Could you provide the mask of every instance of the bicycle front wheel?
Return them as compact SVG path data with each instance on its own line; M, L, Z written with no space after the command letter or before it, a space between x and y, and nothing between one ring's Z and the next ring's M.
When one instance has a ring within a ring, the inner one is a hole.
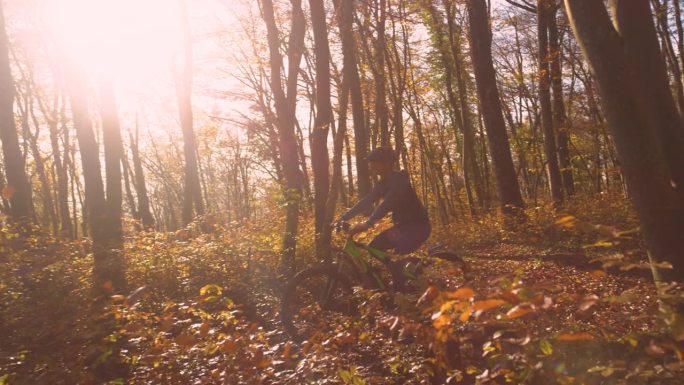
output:
M345 275L341 273L336 265L318 265L299 272L286 286L283 295L281 306L281 320L287 333L295 340L303 340L310 337L317 332L324 332L332 330L342 315L351 315L355 309L351 284Z

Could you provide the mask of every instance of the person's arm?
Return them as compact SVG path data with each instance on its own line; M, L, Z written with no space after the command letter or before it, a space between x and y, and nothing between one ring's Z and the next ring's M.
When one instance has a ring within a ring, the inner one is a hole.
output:
M362 213L370 211L372 208L373 204L380 196L378 187L376 186L372 191L363 198L355 205L340 217L340 221L347 221L353 218Z
M391 208L395 206L396 202L401 201L401 195L405 192L407 188L410 188L410 182L407 172L404 171L397 174L393 179L390 184L382 202L374 211L365 223L365 227L369 228L373 226L387 214Z

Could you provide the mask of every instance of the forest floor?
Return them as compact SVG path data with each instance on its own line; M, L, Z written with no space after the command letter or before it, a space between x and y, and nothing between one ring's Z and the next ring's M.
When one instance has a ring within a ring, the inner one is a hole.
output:
M357 314L321 320L321 329L302 344L291 341L278 321L283 280L277 274L277 221L196 236L182 232L131 235L126 245L130 295L114 295L106 307L88 290L92 262L86 241L65 242L46 237L31 238L20 252L2 251L0 260L6 267L0 274L0 384L366 384L519 383L542 384L684 384L683 347L668 336L658 314L654 285L638 240L609 226L590 226L574 218L555 218L516 232L495 232L490 224L438 231L434 238L451 243L471 268L466 274L449 262L430 258L423 276L405 293L392 295L360 288L353 294L359 305ZM632 228L633 220L610 220L624 229ZM570 221L580 232L579 236L568 231ZM301 253L312 243L303 239Z

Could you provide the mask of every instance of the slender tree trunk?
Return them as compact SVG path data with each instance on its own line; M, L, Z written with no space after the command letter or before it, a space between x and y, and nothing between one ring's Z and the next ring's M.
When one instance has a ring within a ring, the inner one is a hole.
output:
M193 116L191 95L192 91L192 46L189 22L185 0L179 0L182 11L181 21L183 33L183 62L182 67L176 75L176 92L184 144L185 171L182 216L182 225L186 226L193 221L193 206L195 214L199 216L204 215L204 206L200 181L196 140L193 124Z
M330 199L328 195L330 185L328 147L327 143L329 128L333 118L330 96L330 52L328 44L328 35L325 10L323 0L310 0L311 18L314 40L314 46L316 73L316 116L311 137L311 157L312 169L314 173L316 249L319 258L327 260L330 254L331 226L326 214L326 205ZM335 192L331 196L333 200L337 199Z
M474 140L470 116L463 116L468 113L463 110L464 104L457 101L456 94L454 90L454 74L457 70L454 62L456 61L453 40L452 22L449 20L449 39L446 39L447 32L441 16L433 3L425 2L424 4L430 17L430 24L433 30L435 46L439 53L444 72L446 89L454 135L458 139L457 126L463 134L463 169L466 194L471 216L475 216L477 212L477 204L473 196L472 182L478 179L479 168L475 157ZM464 84L458 84L459 92L463 91L461 88ZM478 191L477 198L481 199L481 191ZM474 187L478 188L477 181Z
M652 0L655 7L656 19L657 21L656 28L661 37L663 48L663 54L666 58L673 75L672 79L674 83L674 90L677 104L680 114L684 113L684 85L682 82L682 69L678 59L679 57L675 51L669 28L668 14L669 6L669 0L665 0L661 4L660 0ZM681 0L673 0L676 3Z
M357 64L356 44L353 32L354 6L355 0L338 0L337 10L343 57L343 75L349 82L354 128L354 139L356 160L357 184L359 196L366 196L371 190L371 181L366 158L368 151L368 134L365 116L361 86Z
M267 34L269 46L271 73L271 90L274 96L275 106L278 119L278 128L280 136L279 147L285 180L284 195L286 206L286 221L283 239L283 263L284 269L288 274L293 272L296 248L299 208L301 197L301 175L298 163L298 146L295 131L295 117L297 78L304 45L305 25L305 20L301 5L301 0L291 0L292 6L291 32L288 47L288 64L287 95L283 90L281 76L282 58L280 52L280 44L279 33L275 19L272 0L261 0L263 16L267 29Z
M59 142L60 133L58 128L61 121L63 126L66 119L66 102L63 97L60 97L61 105L58 118L55 107L55 114L48 113L46 109L41 106L42 112L48 123L50 134L51 147L57 174L57 188L58 204L60 220L60 230L62 234L74 239L75 235L70 216L68 199L69 193L68 188L69 186L67 168L68 168L68 141L63 142L63 157L60 149ZM62 128L66 134L66 129Z
M32 214L31 199L31 190L25 168L25 162L20 149L13 111L15 90L11 72L9 57L9 43L6 31L3 7L0 3L0 139L2 143L3 157L6 175L7 183L3 190L2 195L9 198L11 209L11 214L14 220L19 221L30 220Z
M155 226L155 220L150 211L149 197L148 196L145 177L139 150L139 127L136 118L135 135L135 139L131 133L131 152L136 182L135 184L138 201L138 210L142 223L143 230L153 230Z
M375 48L375 57L376 73L375 84L376 88L375 111L379 129L380 139L381 146L390 146L390 137L388 121L388 116L386 100L385 67L385 56L386 38L385 34L386 26L386 0L376 0L376 20L377 38Z
M21 119L21 123L23 130L28 136L24 139L29 143L29 147L33 156L35 166L41 188L43 223L46 227L52 229L53 234L57 234L58 229L58 225L47 172L43 158L39 146L40 130L41 126L35 117L32 90L29 88L23 98L23 104L20 97L17 101L18 107L20 111ZM29 119L33 117L32 121L35 128L35 134L31 129Z
M494 168L502 208L504 213L511 214L524 207L513 163L496 80L491 50L492 33L489 24L486 0L467 0L466 3L470 25L469 36L471 48L471 52L480 103Z
M568 198L574 194L574 185L572 165L570 161L568 128L563 91L561 43L558 28L557 16L558 8L553 4L549 10L548 21L550 61L550 70L553 99L553 124L556 134L560 170L561 174L563 187Z
M3 214L10 215L11 211L9 200L5 198L4 194L0 194L0 200L2 204L2 206L0 210ZM2 167L0 167L0 191L4 191L4 190L6 186L5 182L5 178Z
M563 192L562 181L558 162L556 141L553 123L553 116L551 102L550 88L551 82L549 64L549 44L548 33L549 5L548 0L539 0L537 5L538 27L538 46L539 83L538 88L541 111L541 123L544 136L544 150L550 189L554 204L559 205L563 203Z
M107 79L100 83L100 100L103 134L106 181L106 198L108 227L107 234L110 249L122 253L123 247L122 208L123 199L122 188L122 172L121 168L123 156L123 145L118 114L118 109L114 93L113 86Z

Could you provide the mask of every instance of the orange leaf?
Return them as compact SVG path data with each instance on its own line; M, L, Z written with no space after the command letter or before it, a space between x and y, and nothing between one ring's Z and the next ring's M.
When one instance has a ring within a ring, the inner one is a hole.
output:
M521 317L525 315L534 311L535 309L533 305L528 303L524 303L511 308L506 314L506 315L509 319L513 319Z
M474 311L484 311L499 307L500 306L506 303L506 301L499 299L487 299L489 300L475 301L472 306L472 307Z
M455 291L446 293L446 297L450 299L469 299L474 297L475 296L475 292L471 289L467 287L462 287L464 288L460 288Z
M225 353L232 353L236 352L238 348L237 344L234 341L227 339L220 345L221 350Z
M594 336L586 332L581 332L577 333L567 333L559 335L556 339L558 340L565 341L571 341L590 340L594 340L595 338Z
M199 336L203 338L207 336L209 332L211 326L209 322L205 322L200 326L199 331Z
M291 358L292 350L292 345L289 341L285 343L282 354L283 359L287 361Z
M598 279L602 278L606 276L606 273L602 270L595 270L591 272L590 273L590 274L593 278Z
M444 327L449 325L451 323L452 317L446 314L442 314L433 321L433 327L436 329L440 329Z
M460 321L465 323L466 322L467 322L469 318L473 311L473 307L469 307L462 312L459 318Z

